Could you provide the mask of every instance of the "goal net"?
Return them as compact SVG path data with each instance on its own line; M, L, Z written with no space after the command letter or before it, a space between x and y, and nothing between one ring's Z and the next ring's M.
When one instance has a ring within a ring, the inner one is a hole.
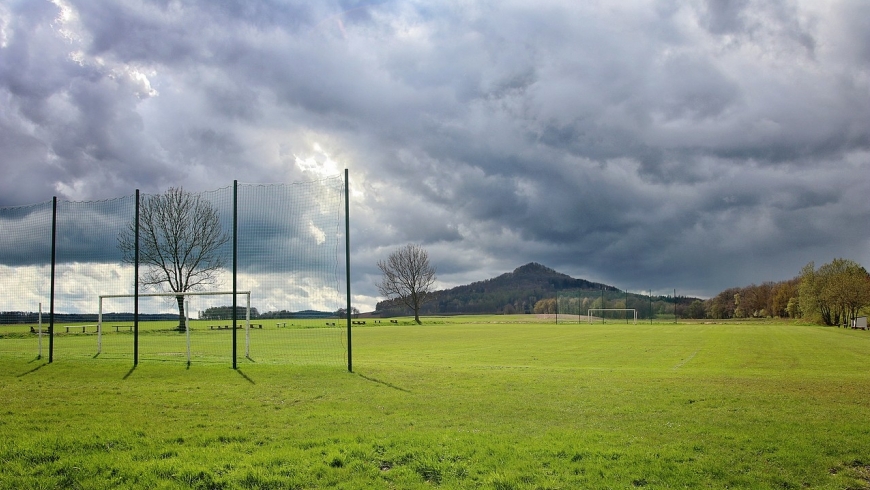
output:
M184 317L179 318L177 312L145 313L137 323L129 314L104 314L104 308L114 300L127 299L130 303L135 296L130 294L109 294L99 296L97 321L93 328L96 334L97 356L148 359L164 360L183 359L189 364L194 360L225 362L232 353L232 344L226 335L234 328L231 312L223 318L202 318L203 305L216 302L212 297L232 297L233 291L195 292L176 293L140 293L140 306L151 304L157 299L167 300L177 307L179 297L183 302ZM236 315L235 329L243 333L244 356L251 359L251 291L236 291L237 295L243 298Z
M591 308L587 310L587 317L590 324L594 321L598 321L605 322L606 320L613 321L623 321L626 323L632 322L633 324L637 324L638 316L636 309L626 308Z

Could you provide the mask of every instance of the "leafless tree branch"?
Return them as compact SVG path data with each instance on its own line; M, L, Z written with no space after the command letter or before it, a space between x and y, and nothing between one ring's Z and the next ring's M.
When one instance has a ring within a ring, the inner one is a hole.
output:
M435 268L430 265L427 250L416 244L409 244L390 254L386 261L378 261L378 266L382 273L382 279L377 285L380 294L390 299L397 300L414 311L415 321L420 325L419 313L420 307L431 298L433 285L436 279Z

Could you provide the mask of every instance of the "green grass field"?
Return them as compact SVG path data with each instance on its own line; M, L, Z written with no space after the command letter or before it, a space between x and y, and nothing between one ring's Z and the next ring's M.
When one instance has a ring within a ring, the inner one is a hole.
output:
M558 325L502 316L426 318L424 326L371 324L353 331L354 373L348 373L341 359L317 363L244 361L236 371L227 362L159 358L143 360L135 369L126 357L75 355L71 339L66 339L66 354L50 364L30 353L11 353L9 343L34 341L25 334L5 333L0 339L0 488L355 488L474 488L499 489L648 488L870 488L870 332L775 323L737 324L602 324ZM331 336L335 328L299 329ZM90 350L93 339L71 333Z
M242 362L297 364L346 364L346 331L336 319L296 319L286 320L253 321L249 332L245 331L243 321L239 322L236 338L238 359ZM134 339L132 322L104 323L100 336L96 324L66 323L57 324L52 357L57 360L88 359L92 358L126 360L132 363L134 355ZM139 362L156 361L188 361L188 340L186 334L177 330L178 321L140 322L139 331ZM190 322L190 363L220 363L232 365L232 321L217 321L195 320ZM0 356L49 355L47 334L43 335L41 352L38 336L31 332L31 327L38 332L40 327L32 325L0 326ZM47 331L48 326L42 325L43 332Z

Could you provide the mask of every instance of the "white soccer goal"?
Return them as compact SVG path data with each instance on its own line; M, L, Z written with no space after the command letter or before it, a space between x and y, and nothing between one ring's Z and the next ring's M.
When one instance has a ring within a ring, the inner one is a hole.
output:
M593 321L593 312L633 312L633 323L637 325L638 314L636 309L629 309L607 308L593 308L589 309L587 315L590 325ZM601 320L605 319L602 315Z
M131 294L107 294L99 296L99 300L97 328L97 354L101 354L102 348L103 300L107 298L131 298L137 295ZM234 295L234 291L218 291L216 292L183 292L161 293L142 293L137 296L141 297L174 297L183 296L186 304L188 296ZM250 325L251 295L251 291L237 291L236 294L242 295L246 295L245 334L245 356L250 358ZM185 318L185 324L187 347L187 359L188 365L191 361L190 337L189 318L189 308L187 304L185 306L185 313L188 318Z

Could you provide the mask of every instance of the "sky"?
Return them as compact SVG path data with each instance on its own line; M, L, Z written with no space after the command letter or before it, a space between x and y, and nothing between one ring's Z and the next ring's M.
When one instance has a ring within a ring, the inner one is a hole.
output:
M299 182L349 172L353 301L365 312L377 303L377 261L408 242L423 245L438 273L438 287L445 288L490 278L534 261L567 274L633 291L710 297L727 288L791 279L810 261L820 265L839 257L870 265L870 2L855 0L523 1L460 1L128 0L0 0L0 206L18 206L52 199L98 200L180 186L190 190L212 190L240 182Z

